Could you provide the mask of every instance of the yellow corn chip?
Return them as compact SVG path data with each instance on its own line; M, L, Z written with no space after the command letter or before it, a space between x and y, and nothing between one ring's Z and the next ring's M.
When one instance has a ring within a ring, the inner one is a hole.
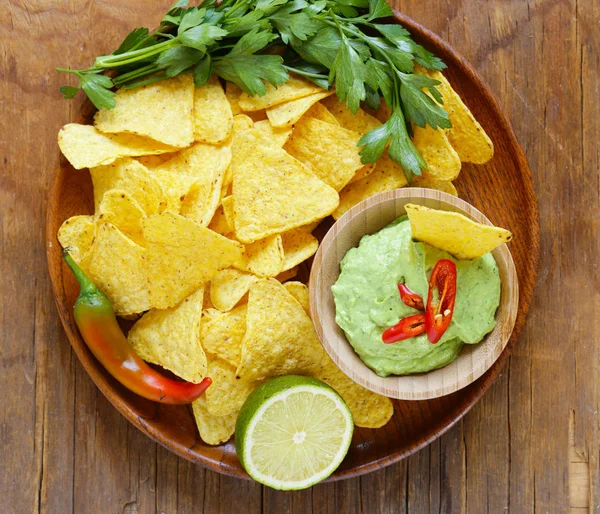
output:
M340 206L334 211L333 216L336 220L352 207L369 197L382 192L392 190L407 185L407 181L401 167L390 158L386 151L377 162L375 170L369 175L363 179L350 184L340 192Z
M73 167L77 169L88 168L109 164L122 157L160 154L174 151L175 148L138 136L130 134L105 134L98 131L93 126L70 123L61 128L58 135L58 144L61 151Z
M289 80L283 84L276 86L270 84L266 84L266 94L262 96L250 96L246 93L242 93L239 99L239 106L244 111L256 111L274 106L289 101L322 92L322 88L307 80L296 76L290 75Z
M125 190L115 189L105 192L100 203L98 210L97 223L109 223L117 227L123 234L142 246L145 246L143 236L141 221L146 215L138 202Z
M192 74L185 73L172 78L137 88L131 89L119 88L116 93L116 106L110 110L102 109L97 112L94 118L94 123L97 129L105 133L130 133L146 137L170 146L181 148L188 146L193 142L193 121L194 87Z
M215 213L208 226L208 228L220 234L225 236L231 233L232 229L228 222L223 209L222 204L216 209Z
M229 166L226 171L224 175L223 182L221 190L221 198L224 198L226 196L231 195L231 187L233 176L232 169L231 171L231 166Z
M313 376L318 379L321 380L337 391L344 400L352 413L355 425L368 428L378 428L384 425L390 420L393 415L393 405L390 399L368 390L357 384L347 377L326 354L324 364Z
M310 316L310 310L309 291L306 285L301 282L295 281L289 281L284 284L284 286L289 293L298 301L305 311L308 316Z
M187 149L180 151L171 159L152 170L151 174L158 179L167 195L168 201L168 211L178 213L182 210L182 204L185 200L185 215L205 226L209 223L218 205L223 176L231 161L231 149L227 146L219 146L199 143ZM192 193L192 198L187 199L188 193Z
M333 94L333 91L323 91L303 97L279 104L266 110L266 114L270 122L273 127L289 127L296 123L311 107L322 99Z
M224 416L213 416L208 412L204 396L202 396L191 404L200 436L205 443L211 445L217 445L228 441L234 433L237 416L237 412Z
M295 267L290 269L282 272L278 275L275 277L278 281L282 283L285 282L290 279L296 277L296 276L298 272L298 266Z
M211 355L216 356L237 368L240 362L242 341L246 330L246 321L247 305L243 304L228 312L222 313L218 312L203 321L202 328L202 343L205 351Z
M302 307L278 281L273 279L262 279L254 284L250 289L246 322L247 328L242 344L242 354L240 363L236 375L249 382L275 376L298 373L310 373L320 368L324 352L315 332L311 321Z
M235 367L227 362L223 361L216 357L212 357L209 361L209 375L212 380L212 384L205 392L207 410L210 414L218 416L223 416L238 412L250 393L260 384L257 382L249 382L242 380L236 378Z
M229 311L239 303L246 294L253 283L259 280L257 276L233 268L229 268L217 272L211 279L210 294L211 300L213 305L222 312Z
M302 227L282 234L283 252L284 258L282 271L290 269L310 258L318 250L318 240Z
M231 107L232 113L235 116L241 113L242 111L239 105L239 99L243 91L236 85L230 82L226 82L225 91L226 98L229 102Z
M218 77L213 75L205 85L195 89L194 96L194 137L196 141L200 141L215 144L225 141L229 136L232 130L233 120L232 108L226 96Z
M232 167L233 175L234 223L236 236L242 242L249 243L304 225L325 217L338 206L338 194L298 161L288 154L255 128L236 135L233 150ZM260 194L260 203L256 200ZM227 207L223 205L227 216Z
M283 271L284 259L284 251L281 235L278 234L246 245L243 261L239 263L237 267L241 269L262 277L273 277Z
M198 384L207 374L207 359L200 341L200 334L204 291L202 287L172 308L163 310L153 309L142 316L131 329L128 334L128 340L137 354L144 360L161 366L171 371L184 380Z
M451 182L427 177L415 177L412 182L412 187L420 187L438 190L442 191L455 196L459 196L455 187Z
M93 181L95 205L97 210L106 191L116 189L127 191L132 197L148 215L162 211L167 206L167 200L164 191L159 183L141 163L131 158L122 158L110 165L91 168L90 173Z
M322 101L323 104L337 120L342 127L359 133L361 136L373 129L381 125L381 122L376 118L366 113L363 109L359 108L354 115L346 106L345 102L340 103L338 97L334 95Z
M253 127L254 122L248 115L244 114L239 114L233 117L233 132L236 133L246 130Z
M184 217L170 213L162 213L145 218L142 223L147 246L146 264L147 263L150 296L153 306L162 309L174 306L210 279L219 270L230 266L241 259L243 252L243 246L220 235Z
M368 163L359 168L354 175L350 181L349 184L356 182L364 178L372 173L376 168L376 163Z
M79 265L82 261L84 256L92 246L95 232L94 216L79 215L81 216L74 216L64 221L58 231L57 238L63 249L69 248L69 254Z
M90 279L108 296L117 314L130 314L143 312L151 308L151 304L148 291L148 279L145 263L146 250L122 234L114 225L104 223L97 227L89 268Z
M443 98L443 107L448 113L452 126L446 133L449 141L458 154L462 162L471 162L477 164L483 164L487 162L493 157L494 147L492 142L487 134L442 73L438 71L426 70L421 67L416 67L415 72L427 75L432 78L441 82L437 87Z
M340 124L330 111L320 102L313 105L303 116L314 118L322 121L336 125Z
M289 138L292 132L292 127L273 127L269 121L270 120L263 120L261 121L257 121L254 125L254 127L262 132L271 140L277 144L277 146L283 147L283 146Z
M500 245L509 242L512 238L511 232L505 229L478 223L459 213L432 209L420 205L408 204L405 207L410 221L413 239L424 242L449 253L459 259L475 259L481 257Z
M213 319L223 314L223 313L212 306L212 301L211 303L209 295L205 295L204 298L203 312L203 316L208 319Z
M442 130L436 130L427 125L426 128L414 127L413 143L426 162L428 167L424 173L429 177L437 179L449 181L457 178L461 168L461 161L458 154L449 142L445 132Z
M284 147L287 152L307 166L322 180L330 186L339 191L349 182L357 171L363 166L359 153L360 149L356 144L361 135L353 131L313 118L303 118L294 128L292 135Z

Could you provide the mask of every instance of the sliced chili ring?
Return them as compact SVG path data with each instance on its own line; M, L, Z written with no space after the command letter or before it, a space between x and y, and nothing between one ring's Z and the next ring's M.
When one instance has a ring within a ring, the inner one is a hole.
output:
M454 310L456 295L456 284L457 272L455 263L447 259L441 259L435 264L430 278L428 296L425 317L426 332L429 341L433 344L437 343L445 332L450 324Z
M418 294L406 286L403 282L402 284L398 284L398 288L402 302L406 305L421 311L425 311L424 305L423 298Z
M425 314L417 314L402 319L399 323L385 330L382 335L382 339L385 344L389 344L417 336L425 332Z

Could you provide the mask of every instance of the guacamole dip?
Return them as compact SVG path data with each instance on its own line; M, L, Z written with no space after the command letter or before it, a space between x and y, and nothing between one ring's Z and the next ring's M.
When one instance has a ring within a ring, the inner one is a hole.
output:
M477 344L495 325L494 315L500 300L500 281L498 267L491 253L474 260L456 260L447 253L424 243L412 242L410 223L405 215L378 232L362 238L358 247L350 250L341 262L341 274L332 289L336 307L336 321L362 360L380 376L397 375L425 372L445 366L457 358L463 344ZM401 301L397 285L403 283L427 300L429 275L439 259L450 259L457 264L457 291L454 312L450 325L437 344L430 344L425 333L393 344L384 344L381 337L384 330L396 324L403 318L420 312Z

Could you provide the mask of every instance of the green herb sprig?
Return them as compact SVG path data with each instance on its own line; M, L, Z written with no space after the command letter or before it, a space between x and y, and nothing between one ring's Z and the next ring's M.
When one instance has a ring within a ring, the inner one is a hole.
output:
M429 69L438 70L445 68L443 62L411 39L410 34L398 24L377 23L379 19L394 16L386 0L222 0L204 0L198 7L188 7L188 0L180 0L169 10L154 33L143 27L133 30L112 54L99 56L91 67L83 70L57 69L78 76L79 85L60 87L65 98L72 98L81 88L98 109L115 107L114 87L135 88L187 72L193 73L196 88L204 85L212 73L235 84L248 94L261 96L266 93L265 81L276 86L288 81L290 71L298 74L326 89L334 85L337 96L354 113L363 101L377 109L382 97L391 110L391 115L385 123L364 135L359 141L363 163L375 162L387 147L390 157L402 166L410 183L413 175L421 175L427 165L411 140L412 126L439 128L451 128L447 112L441 107L442 97L436 87L440 82L414 72L415 63ZM103 73L113 69L118 74L113 79Z

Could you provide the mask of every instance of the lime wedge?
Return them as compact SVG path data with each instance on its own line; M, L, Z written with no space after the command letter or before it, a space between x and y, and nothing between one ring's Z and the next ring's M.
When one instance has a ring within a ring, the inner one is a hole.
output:
M307 488L325 479L340 465L348 450L352 438L354 423L349 409L340 396L331 388L319 380L300 376L284 376L272 380L262 385L251 393L238 414L235 433L237 454L244 468L254 480L275 489L294 490Z

